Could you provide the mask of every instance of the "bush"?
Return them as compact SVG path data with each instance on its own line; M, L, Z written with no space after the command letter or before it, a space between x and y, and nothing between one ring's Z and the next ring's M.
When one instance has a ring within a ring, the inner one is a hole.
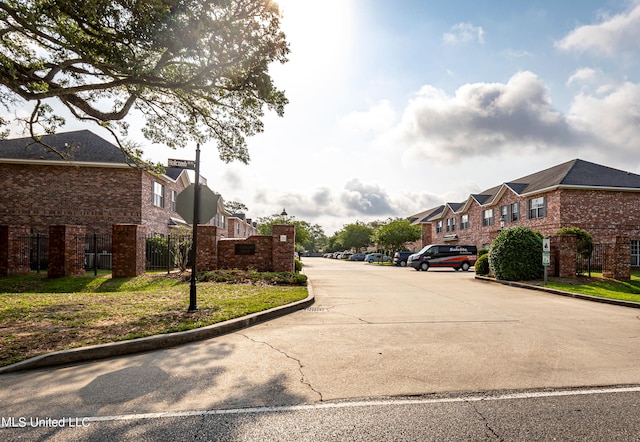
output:
M295 259L295 272L298 273L302 271L302 266L303 268L302 261L299 259Z
M475 273L478 275L485 276L490 274L488 250L486 252L481 255L479 255L477 260L475 264Z
M477 251L477 256L478 258L486 254L488 254L489 250L486 248L482 248Z
M492 245L489 251L489 265L491 270L497 279L514 281L523 280L530 280L542 277L544 270L542 263L542 241L543 237L539 232L535 232L528 228L518 226L501 231Z
M264 284L271 285L296 285L305 286L307 283L307 276L301 273L287 272L258 272L254 270L222 269L218 270L198 273L198 281L203 282L212 282L238 284L251 284L260 285ZM190 279L190 276L184 275L184 281Z

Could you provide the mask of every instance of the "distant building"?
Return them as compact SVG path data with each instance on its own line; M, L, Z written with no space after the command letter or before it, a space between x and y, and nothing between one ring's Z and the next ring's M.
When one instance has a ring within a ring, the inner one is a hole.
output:
M596 242L602 242L614 235L626 236L631 239L631 265L640 267L640 175L576 159L539 172L501 184L474 195L470 195L465 201L440 205L411 216L412 223L422 225L422 245L434 243L465 243L487 248L502 229L520 225L539 231L544 235L553 235L559 228L575 226L590 232Z

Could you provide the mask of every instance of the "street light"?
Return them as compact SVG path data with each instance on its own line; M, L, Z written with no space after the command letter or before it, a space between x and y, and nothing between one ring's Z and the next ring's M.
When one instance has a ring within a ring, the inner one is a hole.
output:
M504 226L505 226L506 219L505 215L501 215L500 218L500 231L504 230Z
M280 215L281 215L282 219L283 224L285 221L286 223L286 218L288 214L287 213L285 209L283 207L283 210Z

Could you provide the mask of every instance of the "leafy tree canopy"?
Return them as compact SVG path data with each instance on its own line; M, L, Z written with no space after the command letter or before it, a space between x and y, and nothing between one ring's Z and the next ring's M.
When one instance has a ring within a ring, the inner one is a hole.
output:
M261 217L257 219L258 225L258 233L261 235L272 235L273 231L273 225L280 224L295 225L295 238L296 250L301 251L305 248L303 245L309 243L311 240L311 234L312 226L306 221L299 220L295 219L295 216L287 216L286 219L280 214L276 214L266 217Z
M247 206L243 203L238 201L226 201L225 200L224 205L225 210L231 214L245 214L249 211L248 210Z
M397 219L393 220L389 220L387 223L379 225L374 234L376 243L385 248L388 248L394 252L403 249L406 243L418 240L421 236L421 231L420 226L412 225L410 221L406 219Z
M336 234L340 237L339 243L346 249L355 249L357 253L361 249L370 245L374 232L372 228L364 223L357 221L356 223L345 225L341 231Z
M39 129L52 134L65 122L50 104L61 103L76 119L93 122L109 130L123 151L140 156L141 152L125 139L128 127L124 119L133 109L142 115L145 122L143 133L150 141L183 148L189 141L216 141L221 159L227 161L238 160L247 163L249 158L245 137L261 132L265 106L282 116L287 101L283 92L275 88L267 68L273 62L286 62L289 49L284 35L280 29L280 13L274 0L3 0L0 5L0 102L8 109L24 106L26 101L32 105L30 116L23 121L32 137L38 138Z

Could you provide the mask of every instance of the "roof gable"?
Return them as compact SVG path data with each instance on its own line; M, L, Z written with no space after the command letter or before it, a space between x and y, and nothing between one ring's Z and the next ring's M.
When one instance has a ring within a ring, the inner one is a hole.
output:
M64 159L44 146L36 142L30 137L5 140L0 141L0 159L25 160L61 161L124 164L131 163L126 155L116 146L88 130L75 131L42 136L42 142L48 144L64 154Z

